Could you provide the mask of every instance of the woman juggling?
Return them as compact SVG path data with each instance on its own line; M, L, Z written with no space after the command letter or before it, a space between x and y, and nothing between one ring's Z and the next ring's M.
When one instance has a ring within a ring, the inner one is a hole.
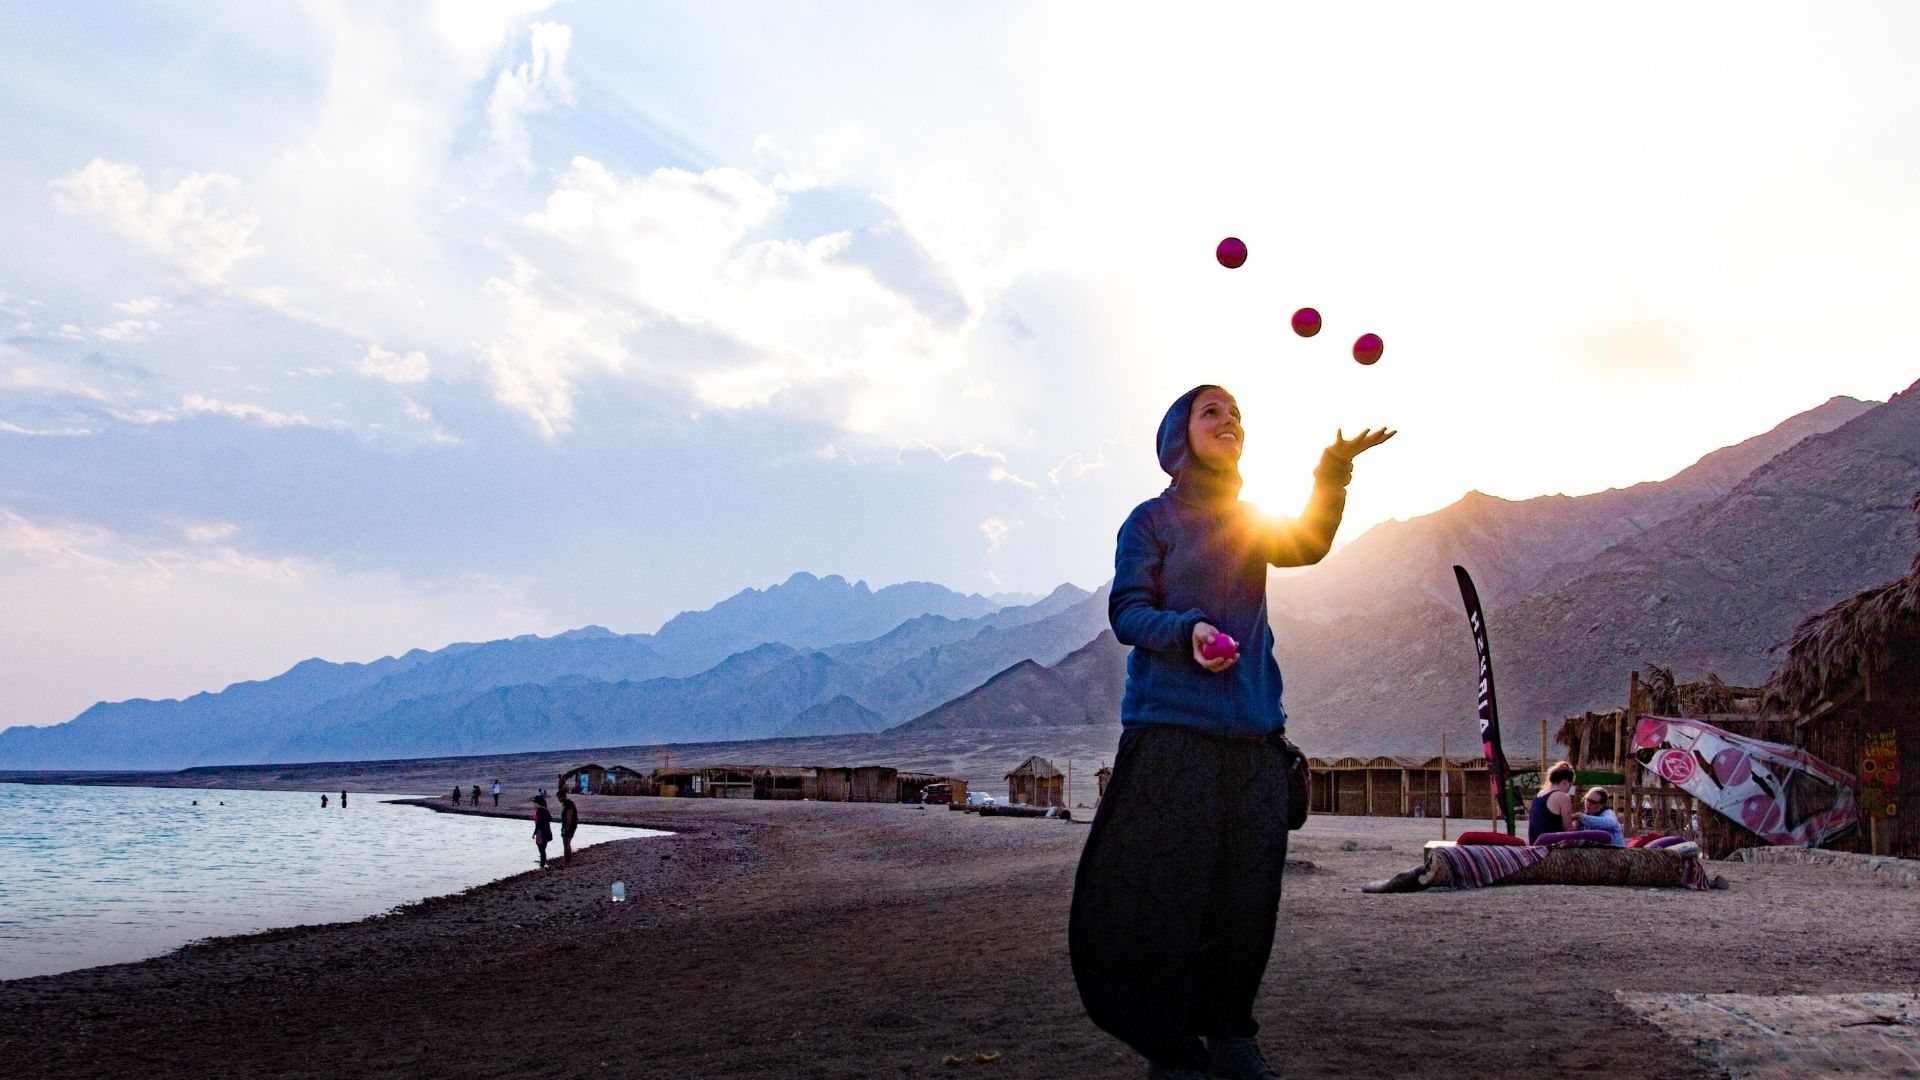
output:
M1267 568L1312 565L1328 553L1342 515L1354 457L1393 436L1386 428L1336 440L1322 455L1307 510L1293 522L1272 522L1238 499L1244 432L1236 400L1221 387L1203 384L1175 400L1158 429L1158 459L1173 481L1160 495L1136 507L1120 529L1108 615L1119 642L1132 646L1121 712L1123 728L1113 772L1079 863L1068 930L1075 979L1091 1020L1147 1058L1149 1078L1276 1077L1260 1053L1252 1008L1273 944L1286 850L1288 817L1286 717L1266 604ZM1222 633L1240 643L1237 652L1214 640Z

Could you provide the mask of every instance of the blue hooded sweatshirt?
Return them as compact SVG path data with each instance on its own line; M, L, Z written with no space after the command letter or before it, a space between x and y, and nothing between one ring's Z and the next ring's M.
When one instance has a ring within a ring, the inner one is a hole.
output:
M1342 514L1352 464L1330 452L1323 456L1307 511L1291 522L1273 521L1237 498L1242 484L1237 469L1210 469L1190 452L1188 430L1192 403L1210 385L1201 385L1176 399L1161 423L1157 441L1159 462L1174 482L1157 497L1139 505L1119 530L1108 617L1120 643L1132 646L1121 712L1124 727L1174 723L1224 735L1263 736L1284 729L1283 688L1266 606L1267 567L1310 565L1326 555ZM1192 632L1203 621L1238 641L1239 660L1223 672L1209 672L1192 658Z

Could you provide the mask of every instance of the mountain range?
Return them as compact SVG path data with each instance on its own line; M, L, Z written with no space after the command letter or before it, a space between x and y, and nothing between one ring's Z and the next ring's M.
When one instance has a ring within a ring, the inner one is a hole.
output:
M1271 577L1270 606L1294 736L1314 754L1435 753L1442 730L1471 742L1475 665L1450 568L1457 561L1473 572L1486 605L1504 717L1520 725L1620 703L1628 670L1648 661L1746 683L1765 677L1770 648L1803 616L1904 570L1914 546L1906 505L1920 484L1920 394L1911 388L1883 405L1837 397L1747 441L1714 452L1669 479L1586 495L1509 501L1474 492L1432 515L1377 525L1312 569ZM99 703L62 726L0 730L1 768L167 769L193 765L483 754L559 748L815 736L888 730L925 734L1115 723L1126 651L1106 628L1105 593L1063 585L1046 597L965 595L925 581L882 587L800 573L771 588L745 590L704 611L681 613L652 634L616 634L596 625L554 636L459 644L360 664L308 660L275 677L178 700Z

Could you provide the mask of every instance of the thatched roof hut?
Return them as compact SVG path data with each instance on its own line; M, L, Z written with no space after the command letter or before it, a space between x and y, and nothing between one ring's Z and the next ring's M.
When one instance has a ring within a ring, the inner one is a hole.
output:
M1785 654L1763 690L1768 715L1793 724L1793 742L1833 765L1860 775L1860 804L1867 823L1830 847L1920 858L1920 553L1906 575L1859 594L1803 621L1791 637L1775 650ZM1920 516L1920 493L1916 493L1910 509Z
M1034 754L1004 776L1008 784L1009 802L1015 805L1064 806L1064 776L1051 762Z

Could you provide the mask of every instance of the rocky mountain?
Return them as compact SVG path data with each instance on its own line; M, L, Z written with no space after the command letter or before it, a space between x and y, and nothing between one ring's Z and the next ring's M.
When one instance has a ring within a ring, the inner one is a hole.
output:
M1586 558L1520 572L1496 554L1462 547L1437 553L1459 558L1478 579L1523 581L1527 572L1540 575L1538 588L1509 587L1485 602L1503 720L1519 748L1534 747L1539 721L1622 704L1630 670L1651 661L1693 678L1710 671L1735 684L1759 682L1770 668L1768 653L1806 615L1903 572L1913 556L1913 524L1905 509L1920 485L1920 383L1830 430L1809 435L1750 472L1726 493L1658 523L1637 523L1631 536ZM1437 753L1440 729L1470 741L1476 672L1471 644L1450 574L1424 589L1405 588L1399 605L1321 620L1276 615L1275 629L1294 727L1311 753Z
M1117 643L1112 630L1107 630L1051 667L1026 659L1001 671L976 688L893 729L897 733L917 735L936 730L974 731L1075 726L1111 726L1117 734L1120 700L1125 683L1128 648Z
M1853 398L1835 397L1815 408L1793 416L1765 433L1709 454L1670 478L1577 497L1558 495L1511 501L1474 491L1439 512L1408 520L1387 522L1372 528L1310 572L1275 576L1270 593L1272 610L1297 618L1319 620L1401 608L1419 597L1447 606L1458 602L1450 567L1457 562L1471 568L1484 603L1492 603L1553 587L1581 574L1585 563L1603 551L1725 495L1754 469L1806 438L1836 429L1876 406Z

